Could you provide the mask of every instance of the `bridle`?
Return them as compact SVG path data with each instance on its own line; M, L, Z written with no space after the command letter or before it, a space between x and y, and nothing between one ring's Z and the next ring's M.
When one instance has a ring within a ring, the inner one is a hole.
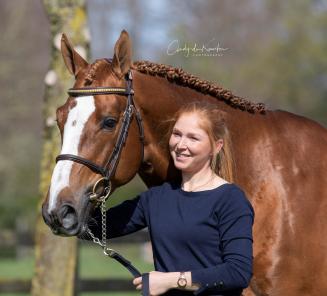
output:
M111 180L116 170L122 149L126 141L128 132L132 119L133 114L134 112L137 122L140 136L139 137L142 145L141 154L141 161L143 160L144 148L144 133L141 116L135 105L133 98L134 92L132 85L132 73L130 69L125 77L126 83L126 88L116 87L94 87L72 88L68 89L68 94L73 97L77 97L95 95L114 94L127 96L127 102L118 136L112 152L104 167L100 166L85 158L71 154L61 154L56 157L56 162L63 160L70 160L86 166L93 171L103 176L96 182L93 188L93 192L90 196L91 201L95 201L99 200L97 191L98 187L105 185L104 194L108 197L110 193L111 185Z
M94 87L72 88L68 89L68 94L73 97L78 97L94 95L100 95L113 94L127 96L127 102L118 136L112 152L107 162L103 167L85 158L71 154L61 154L56 157L56 162L63 160L69 160L86 166L93 171L103 176L95 182L92 192L89 197L90 201L101 207L100 208L102 217L102 239L96 238L88 227L87 231L94 243L95 243L101 246L105 255L115 259L128 269L134 277L141 276L141 273L126 259L114 250L108 247L107 248L106 235L106 200L109 196L111 192L111 179L114 175L120 158L120 155L127 138L128 132L134 112L139 130L139 136L142 147L141 152L141 163L144 155L144 131L141 116L135 105L133 98L134 92L132 85L132 73L130 69L125 77L126 84L126 88L105 86L107 87ZM104 188L99 193L99 188ZM110 63L112 61L106 60Z

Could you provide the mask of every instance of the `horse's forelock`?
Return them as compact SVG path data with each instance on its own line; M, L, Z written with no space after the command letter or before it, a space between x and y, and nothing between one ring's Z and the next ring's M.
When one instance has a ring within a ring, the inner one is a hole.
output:
M93 81L97 79L97 73L99 72L100 68L104 66L108 66L109 65L107 61L104 59L98 59L92 64L91 65L87 73L86 72L85 80L85 84L88 85L92 83Z

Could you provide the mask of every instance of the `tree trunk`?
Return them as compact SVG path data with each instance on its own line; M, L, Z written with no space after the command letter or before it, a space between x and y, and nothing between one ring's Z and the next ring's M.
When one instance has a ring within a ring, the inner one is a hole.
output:
M77 257L77 242L76 238L63 238L53 235L49 228L45 224L41 216L41 203L47 193L56 156L59 152L60 144L60 137L55 118L55 111L57 107L64 103L67 97L66 90L73 85L73 77L69 73L65 66L60 53L60 40L62 32L65 32L77 47L80 54L85 56L89 52L85 0L43 0L44 6L49 18L51 28L52 44L51 60L50 69L46 75L45 80L46 85L45 92L44 117L44 135L43 152L41 164L40 193L41 197L38 209L39 216L37 220L35 254L36 259L35 270L35 275L32 282L32 295L63 296L74 295L75 276Z

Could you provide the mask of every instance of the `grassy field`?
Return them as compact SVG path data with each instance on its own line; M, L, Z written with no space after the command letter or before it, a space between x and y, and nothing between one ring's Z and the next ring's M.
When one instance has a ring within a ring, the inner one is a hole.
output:
M105 257L102 253L101 248L89 243L82 243L79 248L79 278L87 278L108 279L121 278L132 279L131 274L123 267L112 259ZM31 255L18 259L12 258L0 259L0 279L29 279L33 278L34 264L33 252ZM153 265L142 260L141 251L141 245L136 245L116 244L111 246L118 251L135 265L141 272L145 272L153 270ZM80 293L79 296L103 296L107 295L116 296L134 296L140 294L137 292L128 292L122 293L106 292L104 293ZM1 296L26 296L30 294L18 294L0 293Z

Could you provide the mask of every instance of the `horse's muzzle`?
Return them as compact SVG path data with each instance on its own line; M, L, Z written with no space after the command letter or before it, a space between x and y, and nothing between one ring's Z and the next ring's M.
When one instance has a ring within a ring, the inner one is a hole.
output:
M42 215L45 222L51 229L54 234L58 235L69 236L73 236L78 234L80 226L79 225L77 212L74 207L68 204L64 204L57 210L53 210L49 213L45 205L42 206Z

